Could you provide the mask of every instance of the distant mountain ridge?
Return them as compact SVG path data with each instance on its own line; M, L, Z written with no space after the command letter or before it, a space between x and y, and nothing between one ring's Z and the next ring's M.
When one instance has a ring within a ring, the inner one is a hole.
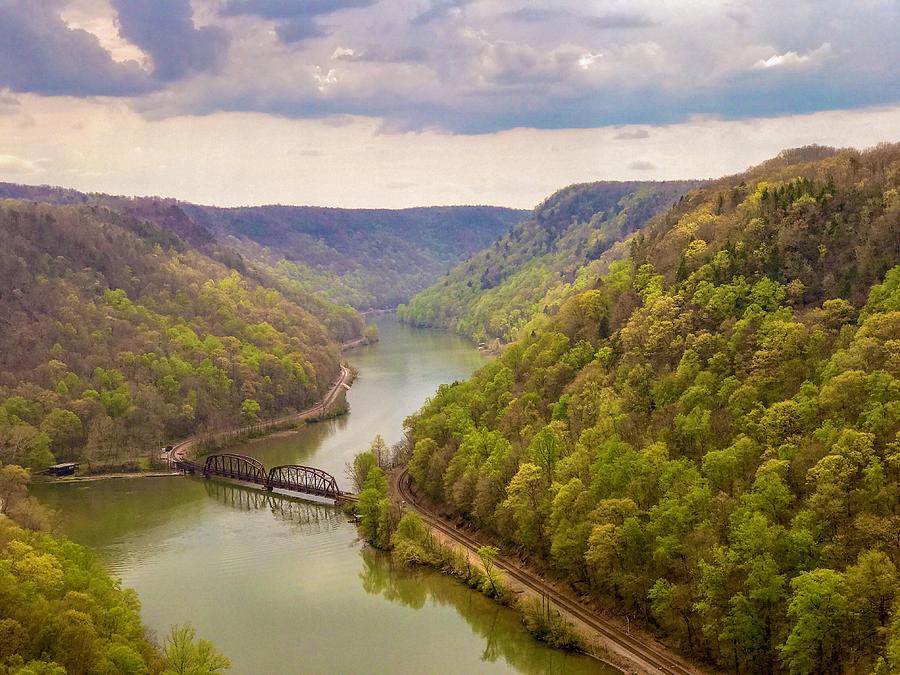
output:
M402 319L418 325L451 328L476 340L499 338L504 341L511 341L539 314L553 314L565 298L588 287L606 268L609 262L626 253L623 241L657 214L665 210L691 189L702 185L702 181L634 182L605 181L572 185L555 192L501 239L456 267L449 275L418 295L398 311Z
M95 204L153 222L214 256L222 254L221 245L232 249L246 258L267 266L272 272L320 298L360 309L395 306L428 286L460 260L484 248L528 214L524 211L493 206L445 206L402 209L353 209L278 205L226 208L198 205L173 199L149 197L127 197L81 192L65 188L0 183L0 197L60 204Z

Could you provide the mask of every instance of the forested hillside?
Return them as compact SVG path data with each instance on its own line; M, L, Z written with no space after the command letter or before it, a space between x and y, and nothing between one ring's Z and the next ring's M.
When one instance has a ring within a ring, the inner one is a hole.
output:
M442 388L406 425L414 446L410 471L418 485L458 513L620 615L636 617L686 653L719 669L749 673L900 673L900 436L900 144L861 152L810 148L787 152L757 168L697 190L651 223L636 239L630 254L565 302L555 316L511 346L470 380Z
M239 256L218 248L221 259L233 258L241 271L205 254L171 231L149 221L93 205L51 205L8 200L0 202L0 356L0 463L42 468L56 461L81 459L93 469L127 467L158 451L159 446L204 427L219 427L305 407L321 397L339 372L340 341L360 336L362 321L353 310L329 305L244 263Z
M328 302L360 309L394 307L431 284L462 259L475 254L506 232L528 212L496 207L474 206L429 207L398 210L378 209L347 209L292 206L265 206L227 209L195 205L170 199L120 197L45 186L29 186L0 183L0 197L64 204L86 204L102 206L151 222L202 249L206 254L241 269L233 251L283 282Z
M359 309L394 307L430 285L460 260L476 253L507 232L526 212L502 208L474 206L417 208L400 210L353 209L277 206L226 209L186 206L186 211L196 220L203 223L223 241L231 242L249 256L265 262L307 290L334 302L349 304Z
M605 272L611 261L626 254L621 242L655 215L666 209L698 182L676 182L602 182L570 186L549 197L509 233L485 250L458 265L450 274L399 308L400 319L417 325L450 328L477 340L496 338L506 341L516 338L538 313L553 314L567 297L588 289L599 274Z

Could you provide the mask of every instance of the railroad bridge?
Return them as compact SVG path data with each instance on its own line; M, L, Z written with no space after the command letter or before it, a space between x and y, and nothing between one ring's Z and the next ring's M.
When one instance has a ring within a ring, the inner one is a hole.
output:
M256 485L269 492L276 489L301 496L313 496L340 501L356 501L356 495L341 491L335 478L327 472L316 468L299 465L283 465L274 467L267 471L261 462L251 457L228 453L208 455L204 463L184 459L174 460L173 465L184 473L201 475L205 478L214 476Z

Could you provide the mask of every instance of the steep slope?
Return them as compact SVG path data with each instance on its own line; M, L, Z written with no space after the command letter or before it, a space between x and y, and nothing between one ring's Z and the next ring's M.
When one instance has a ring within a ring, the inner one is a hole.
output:
M398 210L376 209L343 209L294 206L268 206L224 209L191 204L170 199L116 197L45 186L26 186L0 183L0 196L61 204L96 204L153 222L234 267L233 251L239 252L243 258L306 293L335 304L348 304L358 309L393 307L428 286L460 260L474 254L508 231L512 225L528 214L524 211L496 207L474 206L429 207Z
M474 206L417 208L400 210L350 209L280 206L225 209L187 206L186 210L196 220L203 223L222 240L231 242L251 256L264 261L305 288L335 302L347 303L357 308L392 307L426 287L458 261L489 245L527 213L511 209Z
M556 315L507 349L469 381L445 387L406 425L414 446L409 470L418 485L457 512L616 612L642 620L682 651L719 669L753 672L889 673L900 669L900 550L896 545L900 474L900 144L859 152L810 148L788 152L748 172L699 189L650 223L636 239L630 258L615 262L594 287L567 300Z
M324 393L339 371L339 340L359 336L363 322L350 310L331 307L290 288L267 282L265 274L237 270L209 257L178 236L151 223L97 205L55 205L3 200L0 204L0 366L0 461L41 468L55 459L83 459L95 466L124 466L149 455L162 444L205 426L214 427L304 407Z
M500 338L505 341L515 338L538 313L553 314L568 295L587 289L613 258L624 255L625 247L616 245L699 183L683 182L603 182L570 186L554 194L537 207L529 218L516 225L511 232L485 250L458 265L449 275L415 297L398 311L402 320L418 325L450 328L477 340Z
M111 577L106 567L88 550L70 541L17 527L5 514L0 514L0 593L4 599L0 606L0 625L3 629L0 644L0 669L5 673L161 673L168 665L161 650L148 637L139 615L140 605L134 590L121 588L121 582ZM0 475L8 479L11 469L25 474L19 467L2 467Z

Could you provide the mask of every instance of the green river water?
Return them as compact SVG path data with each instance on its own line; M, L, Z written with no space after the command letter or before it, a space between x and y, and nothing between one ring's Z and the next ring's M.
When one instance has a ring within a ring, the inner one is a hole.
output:
M399 568L386 556L363 546L354 527L337 509L268 495L219 482L185 477L107 480L77 485L37 485L34 494L62 513L63 528L71 538L96 550L125 586L138 590L145 622L162 638L172 623L189 622L230 657L236 674L329 673L595 673L610 675L620 672L586 657L555 651L530 638L515 614L439 573ZM484 360L468 343L451 334L402 327L391 316L378 319L381 342L347 354L361 374L349 393L350 415L307 427L298 432L255 441L232 450L257 457L267 466L294 463L316 466L332 473L344 489L349 489L343 466L379 432L391 444L400 438L403 420L441 385L470 375Z

